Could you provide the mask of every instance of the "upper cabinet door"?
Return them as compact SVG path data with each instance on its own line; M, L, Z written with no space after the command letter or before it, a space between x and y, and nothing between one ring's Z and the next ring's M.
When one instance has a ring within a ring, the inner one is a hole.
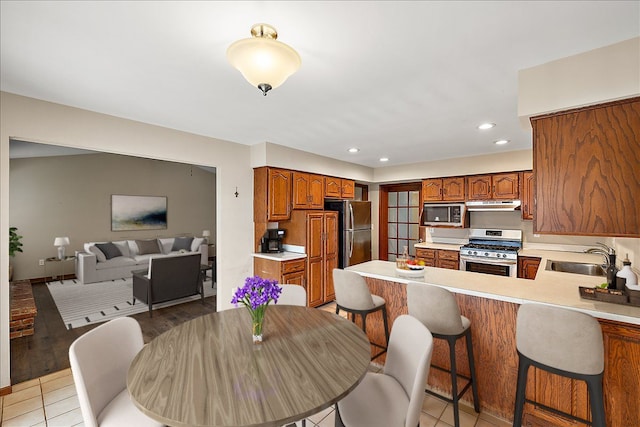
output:
M640 202L640 97L628 99L539 117L532 118L534 167L536 196L536 214L534 220L534 230L540 233L640 237L640 215L638 209Z
M355 197L355 182L352 180L345 179L341 179L341 198L346 199L351 199Z
M426 179L422 181L422 193L423 201L427 202L436 201L441 201L442 199L443 187L442 189L443 180L440 178L434 178L432 179Z
M341 198L341 179L332 177L324 177L325 187L325 197L334 198Z
M465 201L465 181L464 177L454 177L452 178L442 178L442 201Z
M532 220L534 217L535 202L534 199L534 176L532 171L525 171L522 175L521 189L522 207L522 220Z
M491 175L479 175L477 176L473 176L467 177L467 194L469 200L486 200L491 199L492 194L491 191L492 184Z
M309 190L308 194L309 206L310 209L324 209L324 176L311 174L309 176Z
M505 173L503 174L496 174L492 175L492 199L510 200L519 198L519 179L518 173Z
M290 215L291 197L291 187L292 175L290 171L286 170L269 168L268 187L268 212L267 219L270 221L276 221L289 219Z
M309 207L309 195L310 179L309 174L305 173L297 172L293 172L293 189L292 193L293 201L293 209L304 209Z

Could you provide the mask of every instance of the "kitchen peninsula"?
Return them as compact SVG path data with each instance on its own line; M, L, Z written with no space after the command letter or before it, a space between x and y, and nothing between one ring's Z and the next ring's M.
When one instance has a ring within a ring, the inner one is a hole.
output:
M512 421L517 377L517 357L515 341L516 317L519 305L530 302L549 304L579 310L592 315L599 320L603 331L605 350L605 368L604 389L607 426L620 427L640 424L640 308L631 306L580 299L578 286L592 287L601 283L603 278L544 270L547 260L582 262L593 262L600 259L587 254L539 250L525 250L527 256L538 256L541 260L536 279L530 280L430 267L425 268L424 275L416 278L398 275L393 262L372 261L347 268L364 276L372 293L385 297L390 325L398 315L407 314L406 283L413 281L442 286L454 293L462 314L471 320L481 410ZM585 418L589 416L588 396L585 384L536 370L528 376L527 397ZM528 404L525 408L525 419L535 426L568 426L576 424ZM449 375L432 368L427 386L447 393L450 389ZM375 342L384 342L381 316L377 313L367 320L369 338ZM444 342L435 340L433 364L448 367L448 350ZM469 374L464 347L457 347L457 365L464 376ZM471 402L466 394L462 399Z

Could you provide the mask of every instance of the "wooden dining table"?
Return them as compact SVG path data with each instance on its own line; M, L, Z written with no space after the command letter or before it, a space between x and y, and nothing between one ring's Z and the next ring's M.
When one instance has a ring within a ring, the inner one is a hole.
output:
M205 315L176 326L148 343L134 358L127 375L127 387L134 404L147 416L169 426L213 426L217 427L246 426L280 426L305 418L330 406L341 399L357 386L366 373L370 362L370 347L368 337L351 322L330 312L314 308L271 304L266 311L262 344L253 344L250 313L243 307Z

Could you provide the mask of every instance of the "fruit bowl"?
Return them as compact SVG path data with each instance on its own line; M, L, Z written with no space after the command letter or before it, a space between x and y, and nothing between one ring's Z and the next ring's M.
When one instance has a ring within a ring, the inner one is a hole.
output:
M411 270L417 271L421 270L424 270L424 266L419 265L415 265L407 264L408 269Z
M402 269L396 268L396 272L400 275L403 276L416 277L420 277L424 275L424 267L422 266L421 265L419 270L407 269Z

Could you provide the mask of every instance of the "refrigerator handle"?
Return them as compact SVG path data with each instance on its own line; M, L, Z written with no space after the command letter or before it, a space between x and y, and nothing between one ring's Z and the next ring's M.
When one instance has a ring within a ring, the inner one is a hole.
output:
M349 244L350 242L349 253L349 259L351 258L353 254L354 238L354 230L348 230L348 232L350 235Z
M350 225L348 228L348 229L353 230L355 227L354 218L353 207L351 203L349 203L348 206L349 206L350 216L350 221L351 219Z

